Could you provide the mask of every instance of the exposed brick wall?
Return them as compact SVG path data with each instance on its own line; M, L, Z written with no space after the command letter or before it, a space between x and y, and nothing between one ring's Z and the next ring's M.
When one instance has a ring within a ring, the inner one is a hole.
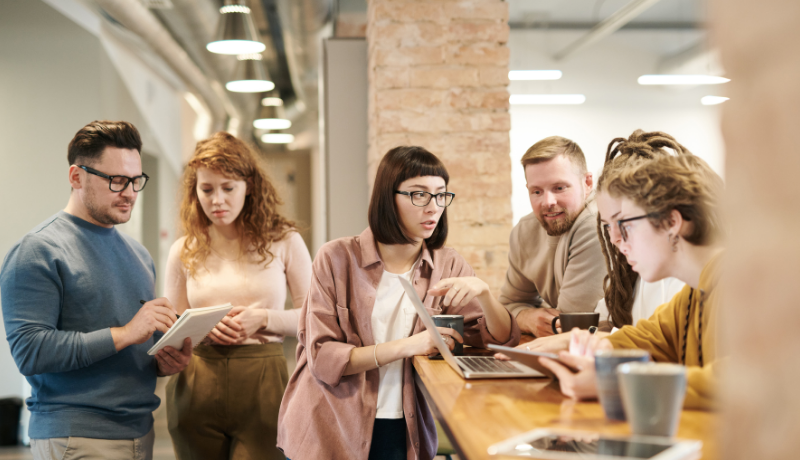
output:
M451 176L449 190L456 193L456 200L448 212L451 230L447 245L456 248L497 294L503 281L507 264L508 242L512 220L511 197L508 84L509 50L508 3L495 0L421 0L369 0L367 30L369 50L369 172L371 185L379 161L388 150L399 145L421 145L441 157Z

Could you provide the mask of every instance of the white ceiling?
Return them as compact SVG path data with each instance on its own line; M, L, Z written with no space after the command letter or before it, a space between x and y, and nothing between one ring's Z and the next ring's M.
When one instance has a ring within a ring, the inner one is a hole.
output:
M590 25L601 21L628 4L632 0L509 0L510 22L514 27L566 27L572 27ZM693 25L702 25L706 17L706 2L702 0L661 0L632 21L630 26L649 27L665 27L676 26L682 28Z

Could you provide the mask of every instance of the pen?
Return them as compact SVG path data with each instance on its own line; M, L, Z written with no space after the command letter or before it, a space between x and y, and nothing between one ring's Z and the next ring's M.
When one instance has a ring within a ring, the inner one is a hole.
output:
M140 300L140 304L144 305L147 302L144 300ZM180 319L180 315L176 313L176 318Z

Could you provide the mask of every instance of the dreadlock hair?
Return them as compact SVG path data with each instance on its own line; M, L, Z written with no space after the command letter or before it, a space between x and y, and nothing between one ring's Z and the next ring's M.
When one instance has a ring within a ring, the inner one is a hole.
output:
M597 190L598 194L606 189L609 183L623 171L661 157L670 155L666 148L673 150L677 156L691 156L692 154L688 149L680 144L671 136L663 132L646 132L637 129L627 138L615 138L609 143L602 173L598 181ZM597 230L606 264L607 273L603 284L605 301L613 327L620 327L632 324L633 291L638 274L632 270L625 257L612 243L608 232L598 214L597 223Z

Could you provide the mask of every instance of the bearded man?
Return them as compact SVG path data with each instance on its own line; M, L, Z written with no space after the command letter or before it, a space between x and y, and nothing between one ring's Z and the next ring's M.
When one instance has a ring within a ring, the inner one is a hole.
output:
M585 157L579 146L569 139L553 136L542 140L531 146L521 159L525 172L526 184L533 212L522 218L512 231L510 238L509 265L505 281L501 291L500 301L514 316L522 332L541 337L552 335L551 320L561 312L592 312L603 295L602 283L606 272L596 228L597 211L592 196L593 176L587 169Z

